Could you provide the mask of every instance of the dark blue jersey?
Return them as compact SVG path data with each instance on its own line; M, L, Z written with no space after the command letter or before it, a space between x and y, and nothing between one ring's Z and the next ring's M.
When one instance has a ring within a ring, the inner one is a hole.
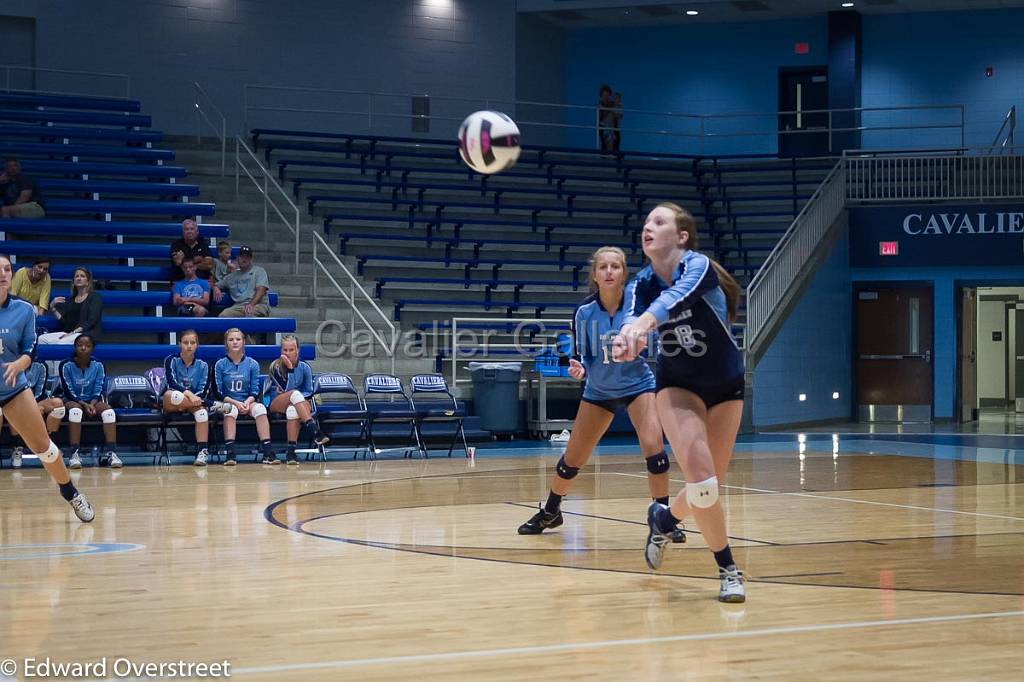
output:
M282 363L278 363L269 374L268 391L272 399L281 393L287 391L297 390L308 399L313 395L313 379L311 367L304 361L299 360L295 368L290 370Z
M658 322L659 339L658 362L671 367L671 376L683 378L687 383L700 386L715 385L744 375L743 357L730 330L726 298L711 260L701 253L687 250L683 254L670 283L663 282L648 264L627 285L624 297L627 322L632 322L644 312L652 314Z
M63 391L63 396L66 401L72 401L90 403L101 398L104 389L105 379L105 370L103 364L93 358L85 369L80 368L73 359L68 359L61 362L59 368L59 375Z
M188 391L200 398L207 398L210 387L210 372L208 364L202 359L194 358L191 365L186 365L180 354L166 357L164 363L164 370L167 389L182 392Z
M611 341L623 324L625 312L621 304L613 316L602 305L597 293L586 298L576 309L571 326L574 342L574 357L584 365L586 371L583 397L589 400L608 400L635 395L655 389L655 377L643 358L628 362L613 362L611 356Z
M0 368L18 360L25 355L32 355L35 344L35 306L21 299L9 295L0 309ZM0 401L9 398L29 386L24 373L17 374L14 387L9 385L0 377Z
M243 402L249 397L258 398L261 392L259 362L244 355L237 365L228 357L221 358L216 364L214 372L217 392L223 397Z

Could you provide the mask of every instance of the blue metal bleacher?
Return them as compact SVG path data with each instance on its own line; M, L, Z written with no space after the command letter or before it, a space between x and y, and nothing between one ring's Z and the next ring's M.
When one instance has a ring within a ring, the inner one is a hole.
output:
M81 140L101 140L113 142L135 143L148 145L162 140L163 132L156 130L128 130L116 128L103 128L65 125L61 126L41 126L37 124L9 122L5 124L0 124L0 136L26 137L42 140L61 139L65 142Z
M171 344L157 344L153 343L137 344L113 343L109 344L100 342L95 346L94 357L102 361L152 361L159 365L166 356L178 353L178 346ZM37 359L42 361L63 359L69 357L72 351L72 345L37 345L36 350ZM280 357L280 348L276 345L248 344L246 348L246 355L260 361L272 360ZM197 351L197 356L209 362L217 360L224 356L224 348L220 345L209 344L200 346ZM310 344L300 346L300 357L305 360L315 359L315 347Z
M198 196L200 192L199 186L195 184L155 182L135 182L111 180L95 180L40 178L35 182L46 197L51 197L53 192L89 193L94 195L105 194L126 195L124 194L169 197L191 197Z
M94 144L71 144L1 141L0 146L0 153L7 155L29 156L34 155L66 157L70 156L92 158L118 158L131 159L139 161L156 161L173 160L175 156L174 150Z
M161 201L99 200L83 199L52 199L45 201L45 208L48 214L100 214L123 215L163 215L184 217L201 216L212 216L215 212L215 203Z
M187 177L187 169L181 166L158 165L152 164L81 161L60 161L40 159L21 159L21 165L24 172L38 176L45 173L65 175L87 176L94 175L106 177L115 176L158 178L169 179L173 182L177 178Z
M0 93L0 105L10 106L54 107L58 108L131 112L141 112L141 104L139 100L88 95L72 95L29 93L23 93L4 91Z
M181 223L119 220L115 221L42 218L38 219L25 219L11 218L0 223L0 233L43 235L92 235L108 237L120 235L125 236L179 238L182 233ZM224 224L205 223L200 226L200 238L213 239L225 238L229 236L229 226Z

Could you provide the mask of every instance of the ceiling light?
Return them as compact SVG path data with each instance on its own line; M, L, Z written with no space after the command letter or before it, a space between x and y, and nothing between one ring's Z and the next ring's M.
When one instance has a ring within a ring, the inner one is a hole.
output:
M695 16L699 15L699 11L695 10L687 10L685 15L691 16Z
M854 7L854 2L843 2L840 7L846 8L850 8Z

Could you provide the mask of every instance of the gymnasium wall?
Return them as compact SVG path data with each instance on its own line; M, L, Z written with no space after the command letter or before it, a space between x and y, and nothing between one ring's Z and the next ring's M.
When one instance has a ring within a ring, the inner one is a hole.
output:
M693 113L752 112L776 111L778 106L777 75L779 66L810 66L827 64L827 17L821 17L740 24L703 24L640 28L574 30L568 34L565 69L567 73L566 102L594 103L600 83L607 82L622 93L624 108ZM1024 22L1024 9L961 12L867 15L863 16L862 107L965 104L966 144L973 146L989 146L1010 104L1024 104L1024 52L1020 47L1019 28ZM623 134L624 148L692 153L775 153L777 144L773 117L714 120L707 123L716 132L734 132L742 128L767 134L707 142L702 150L695 138ZM881 147L960 144L959 132L947 129L915 132L897 131L864 134L863 146ZM863 124L875 127L890 125L945 125L959 121L958 111L865 114ZM656 124L653 117L626 116L623 128ZM672 129L691 134L698 131L698 122L679 118ZM593 135L575 133L573 143L592 147ZM808 55L795 55L794 42L809 42ZM983 70L990 64L995 71L988 79ZM661 128L673 122L658 118Z
M850 292L849 239L845 227L826 259L754 370L753 383L753 424L759 428L777 425L833 420L849 420L851 415L852 326L852 297ZM807 400L799 401L800 394L804 394Z
M238 131L242 122L242 85L248 83L302 86L330 89L457 95L510 100L515 96L515 0L379 0L375 2L324 0L281 2L274 0L105 0L101 2L71 2L59 0L11 0L3 4L2 14L36 19L36 66L131 74L133 96L141 99L155 126L171 133L195 132L192 80L200 82L228 118L228 132ZM358 130L366 126L367 115L319 115L302 119L266 112L251 124ZM366 98L342 95L283 98L277 95L266 100L266 105L300 107L300 101L318 108L365 112ZM404 97L378 103L378 122L392 122L379 131L410 134L409 122L383 116L389 113L410 113L411 103ZM433 121L430 135L453 137L459 121ZM441 114L442 105L433 102L432 113ZM469 103L461 103L455 115L463 114Z

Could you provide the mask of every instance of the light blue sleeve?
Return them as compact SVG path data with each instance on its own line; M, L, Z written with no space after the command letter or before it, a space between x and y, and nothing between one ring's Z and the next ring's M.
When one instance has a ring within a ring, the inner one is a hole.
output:
M258 362L251 358L248 358L249 388L247 395L257 399L261 396L260 375L260 368Z
M689 308L711 290L719 286L718 278L708 257L698 252L688 252L684 259L684 271L671 287L665 290L648 306L646 311L655 317L659 325L667 322L671 310L679 306L683 309Z

